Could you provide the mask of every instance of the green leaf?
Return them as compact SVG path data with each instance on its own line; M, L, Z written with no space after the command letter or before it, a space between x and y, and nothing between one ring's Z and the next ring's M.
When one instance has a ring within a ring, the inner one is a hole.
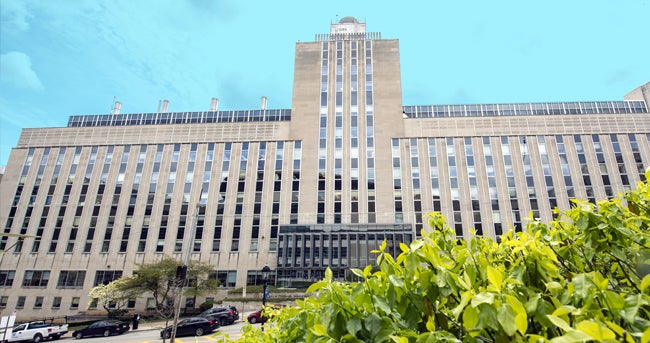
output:
M361 320L358 318L351 318L347 321L346 325L347 331L352 334L356 336L357 334L362 328Z
M368 264L364 269L363 273L363 277L366 279L371 275L372 271L372 265Z
M615 333L608 328L594 321L587 320L581 322L576 325L576 329L581 331L590 336L594 339L600 341L617 339Z
M379 248L380 251L384 252L386 249L387 244L386 240L383 240Z
M455 307L452 311L453 314L455 319L458 319L460 315L471 299L472 297L472 292L470 291L464 291L461 296L461 300L458 306Z
M363 278L365 278L362 270L357 268L351 268L350 271L355 275L358 277Z
M650 285L650 274L646 274L648 275L644 276L641 282L641 291L643 292L647 291L646 290Z
M468 330L471 335L475 329L478 323L479 314L477 309L471 306L467 306L463 312L463 327ZM474 333L477 334L478 332Z
M629 323L634 323L637 317L638 312L640 307L643 303L643 298L641 294L632 295L628 296L625 300L625 304L623 309L621 312L621 316Z
M551 314L554 316L559 316L557 317L563 316L567 314L571 313L576 310L576 308L572 306L568 305L564 305L559 307Z
M570 343L590 341L592 337L580 331L576 330L572 330L572 331L566 333L565 335L551 339L551 343Z
M386 300L385 298L373 295L373 299L375 303L379 308L381 310L386 314L390 314L392 312L392 308Z
M617 312L622 309L623 309L625 302L623 297L622 297L620 293L612 291L604 291L603 293L606 299L609 309L615 312Z
M328 283L332 281L333 275L332 271L328 266L325 271L325 279Z
M483 303L492 304L494 303L494 298L495 298L493 293L485 292L477 294L473 297L471 301L471 306L476 307Z
M395 287L402 288L404 287L404 282L402 279L395 275L390 275L389 278L390 281Z
M310 293L315 292L323 288L327 285L327 282L323 281L319 281L310 285L306 291L306 293Z
M629 342L633 343L634 341L630 335L628 335L627 334L626 330L617 324L610 321L606 321L605 324L617 334L617 335L623 337L621 336L627 335Z
M519 332L523 335L526 333L528 326L528 318L526 310L519 300L515 296L506 295L506 300L508 304L512 307L516 314L515 319L515 324Z
M375 313L371 313L364 321L364 326L367 331L368 331L370 336L372 337L376 337L382 326L381 323L381 318Z
M547 318L556 326L567 332L574 330L568 323L559 317L552 315L547 315Z
M351 343L364 342L360 340L355 336L351 334L346 334L341 338L341 342Z
M488 280L497 290L501 290L504 277L503 273L499 270L488 265L487 270L487 274Z
M650 343L650 326L644 330L642 335L641 338L641 343Z
M325 327L321 324L317 324L313 326L311 330L315 335L320 336L325 336L327 335L327 331Z
M410 249L414 251L419 249L424 245L424 241L420 240L413 240L410 245Z
M498 316L497 317L499 323L505 332L509 336L513 336L517 332L517 328L515 322L516 313L509 304L505 303L498 307L497 312Z

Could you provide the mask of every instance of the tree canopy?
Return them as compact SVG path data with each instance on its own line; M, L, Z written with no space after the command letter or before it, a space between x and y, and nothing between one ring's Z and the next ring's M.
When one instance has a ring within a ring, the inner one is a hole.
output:
M421 238L400 246L402 252L395 258L385 252L385 243L377 251L376 266L351 270L363 281L350 283L333 281L331 271L327 270L325 279L314 284L308 289L313 295L275 313L263 331L248 325L239 342L470 342L551 342L556 343L594 341L605 342L650 342L650 276L648 270L650 255L650 185L640 182L637 189L618 197L593 204L574 200L572 208L559 214L556 219L547 224L531 218L523 232L509 232L501 236L499 243L490 237L474 236L467 240L458 239L440 214L434 213L427 219L432 230L422 232Z
M174 302L177 296L178 286L182 284L184 286L183 291L185 295L194 297L212 293L217 290L218 281L209 277L215 270L211 265L197 261L190 261L187 272L187 280L184 282L177 279L176 270L183 263L166 255L161 260L148 263L137 264L137 268L132 276L125 276L106 285L97 286L91 290L91 298L100 298L102 303L113 304L145 294L151 295L155 303L154 308L161 316L168 318L173 315L174 307ZM105 307L110 314L109 308Z

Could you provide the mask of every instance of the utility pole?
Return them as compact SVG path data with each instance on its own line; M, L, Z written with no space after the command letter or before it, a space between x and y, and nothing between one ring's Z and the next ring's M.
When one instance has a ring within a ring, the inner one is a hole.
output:
M177 292L178 292L174 312L174 319L170 339L170 343L174 343L176 335L178 322L180 314L182 300L183 298L183 288L186 282L187 272L189 261L194 244L195 234L198 218L200 208L205 206L200 203L200 197L198 202L197 202L192 219L192 224L190 228L189 241L183 263L183 265L178 267L176 272Z

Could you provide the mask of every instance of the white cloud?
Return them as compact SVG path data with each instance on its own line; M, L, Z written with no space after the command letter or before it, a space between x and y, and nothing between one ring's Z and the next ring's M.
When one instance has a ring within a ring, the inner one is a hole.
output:
M24 1L13 1L9 0L0 2L0 16L1 26L5 29L20 31L26 31L30 28L28 21L31 16L27 7L27 3Z
M8 84L17 88L36 90L42 90L43 86L38 76L32 68L30 57L24 53L16 51L13 51L8 53L0 55L0 83Z

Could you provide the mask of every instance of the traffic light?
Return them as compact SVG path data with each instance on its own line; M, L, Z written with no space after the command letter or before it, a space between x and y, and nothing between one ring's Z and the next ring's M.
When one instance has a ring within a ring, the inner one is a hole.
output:
M183 266L178 266L176 270L176 279L179 281L183 281L186 279L187 273L187 266L185 265L181 265Z

